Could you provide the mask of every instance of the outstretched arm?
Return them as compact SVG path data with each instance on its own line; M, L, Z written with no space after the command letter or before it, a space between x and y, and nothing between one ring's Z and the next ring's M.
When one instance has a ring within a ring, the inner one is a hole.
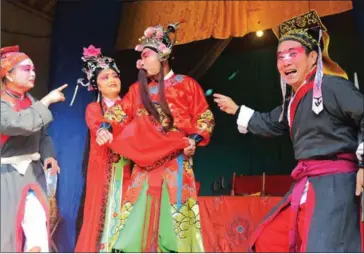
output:
M285 115L281 123L279 119L281 112L281 105L272 110L271 112L263 113L258 112L248 107L243 105L239 107L230 97L224 95L218 94L214 94L215 99L214 100L218 105L221 110L229 114L237 116L237 123L239 132L245 134L248 132L250 132L255 135L266 136L279 136L283 134L290 129Z
M289 130L288 123L285 117L281 123L279 119L281 113L282 107L280 106L277 107L270 112L264 113L257 112L245 106L240 106L237 115L237 123L239 132L244 134L249 132L255 135L263 136L268 137L280 136Z
M50 123L53 119L52 115L49 109L43 104L39 101L35 103L27 109L17 112L7 103L1 100L1 120L0 131L3 135L14 136L28 136L33 134L41 130L45 126Z

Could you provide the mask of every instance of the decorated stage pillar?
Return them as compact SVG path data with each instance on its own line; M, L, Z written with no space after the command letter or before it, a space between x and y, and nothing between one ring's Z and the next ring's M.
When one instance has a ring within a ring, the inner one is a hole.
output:
M61 168L57 191L58 207L62 220L53 238L60 252L73 252L76 239L76 220L84 185L84 181L81 170L87 132L85 120L85 107L92 99L92 95L80 87L75 101L72 107L69 106L76 85L77 79L83 77L81 59L83 47L87 47L91 44L102 49L104 55L113 55L115 39L121 11L122 1L108 0L80 0L78 1L57 1L52 34L51 59L50 90L66 83L70 86L65 90L66 102L57 104L51 107L55 120L51 125L49 131L54 140L58 162Z

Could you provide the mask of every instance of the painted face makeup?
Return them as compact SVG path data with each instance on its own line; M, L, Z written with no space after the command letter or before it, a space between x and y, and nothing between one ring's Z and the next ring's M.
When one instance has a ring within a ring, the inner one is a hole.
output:
M121 82L119 77L117 73L112 69L103 69L99 74L96 81L98 86L98 88L102 95L111 98L117 96L120 92L121 86Z
M305 52L305 48L303 47L297 47L295 48L291 48L285 51L277 53L277 57L278 61L290 60L294 60L298 55L303 53Z
M13 70L11 70L10 75L11 76L13 80L13 84L19 87L19 89L24 91L25 92L29 90L34 87L35 79L36 78L35 69L34 65L31 59L27 59L17 64L19 65L15 66Z
M277 67L283 79L288 85L295 86L300 86L304 81L312 66L306 53L305 48L302 44L296 41L290 40L286 40L288 41L284 41L279 45L277 53Z
M140 67L146 70L149 77L157 74L159 73L161 68L161 64L159 60L158 54L154 51L148 48L146 48L142 51L141 56L141 60L139 63Z

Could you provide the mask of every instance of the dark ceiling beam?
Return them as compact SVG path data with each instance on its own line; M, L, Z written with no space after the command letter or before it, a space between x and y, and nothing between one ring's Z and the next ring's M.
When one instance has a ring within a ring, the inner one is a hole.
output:
M48 0L48 1L44 6L42 9L42 10L44 13L48 13L54 8L56 4L56 0Z
M29 0L27 1L29 5L34 6L37 2L37 0Z
M20 2L21 1L15 0L4 0L7 2L24 10L35 15L51 22L53 21L53 19L52 15L47 14L40 11L34 8Z

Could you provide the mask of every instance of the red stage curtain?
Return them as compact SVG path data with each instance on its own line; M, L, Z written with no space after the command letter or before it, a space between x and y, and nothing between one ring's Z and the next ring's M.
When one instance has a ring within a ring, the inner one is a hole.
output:
M275 204L276 204L282 199L279 197L248 197L226 196L221 196L217 197L199 197L200 213L202 231L205 250L207 252L246 252L248 247L248 239L263 218Z

